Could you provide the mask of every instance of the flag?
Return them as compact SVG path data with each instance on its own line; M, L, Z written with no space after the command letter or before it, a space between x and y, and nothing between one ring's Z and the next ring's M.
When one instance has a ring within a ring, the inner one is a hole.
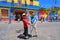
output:
M30 0L30 5L33 5L33 0Z
M18 0L18 6L21 6L21 0Z

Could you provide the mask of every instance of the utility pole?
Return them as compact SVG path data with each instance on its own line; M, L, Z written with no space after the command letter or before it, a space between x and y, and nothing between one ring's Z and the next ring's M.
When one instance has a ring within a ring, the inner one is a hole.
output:
M11 3L10 11L9 16L10 20L9 21L9 25L11 22L11 14L12 16L11 10L14 5L14 0L12 0Z
M27 10L27 4L26 0L25 1L25 13Z

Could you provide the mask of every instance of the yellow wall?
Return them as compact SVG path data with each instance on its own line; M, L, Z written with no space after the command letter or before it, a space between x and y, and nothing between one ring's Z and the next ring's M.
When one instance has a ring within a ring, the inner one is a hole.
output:
M33 1L33 5L35 6L39 6L39 1ZM27 4L30 5L30 0L26 0ZM22 4L25 4L25 0L21 0Z
M18 0L14 0L14 3L18 3ZM7 0L7 2L12 2L12 0Z
M39 1L33 1L33 5L38 6L39 6Z
M14 3L18 3L18 0L14 0Z
M7 2L12 2L12 0L7 0Z
M27 4L30 5L30 0L26 0Z
M58 10L58 14L60 14L60 10Z
M21 0L22 4L25 4L25 0Z
M39 1L33 1L33 5L35 6L39 6ZM28 6L29 4L30 6L30 0L26 0ZM24 4L25 4L25 0L21 0L21 3ZM14 3L18 3L18 0L14 0ZM12 2L12 0L7 0L7 2Z

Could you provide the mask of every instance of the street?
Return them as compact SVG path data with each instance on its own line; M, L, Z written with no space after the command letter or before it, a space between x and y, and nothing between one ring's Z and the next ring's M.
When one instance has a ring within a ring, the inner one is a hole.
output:
M60 22L44 22L40 23L42 22L37 22L37 27L38 33L38 37L32 37L28 39L22 39L18 38L19 35L23 33L23 23L21 22L13 22L10 24L9 24L6 22L0 22L0 40L60 40ZM18 34L16 31L16 30L21 30ZM36 34L34 32L34 30L32 34Z

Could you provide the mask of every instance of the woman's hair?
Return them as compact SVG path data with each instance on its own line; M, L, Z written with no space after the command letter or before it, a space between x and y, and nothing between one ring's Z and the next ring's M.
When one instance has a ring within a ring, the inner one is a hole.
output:
M29 11L29 13L35 13L33 11Z

